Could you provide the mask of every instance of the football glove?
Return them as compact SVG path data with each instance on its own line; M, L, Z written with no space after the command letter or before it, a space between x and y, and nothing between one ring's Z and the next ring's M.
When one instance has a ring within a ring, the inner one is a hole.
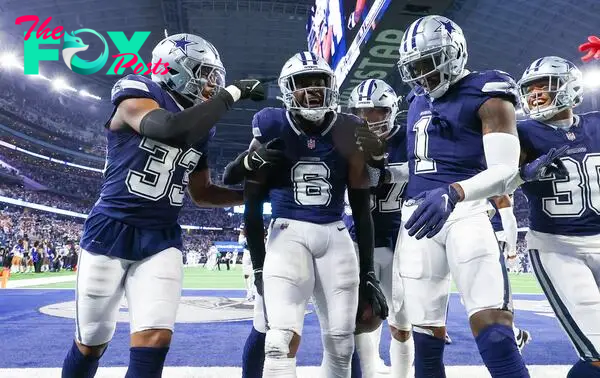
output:
M264 288L262 275L263 271L262 269L254 269L253 274L254 272L254 284L256 288L257 293L261 296L263 296L264 292Z
M528 182L537 181L545 177L548 177L553 175L557 178L567 178L569 175L566 167L560 159L560 157L564 156L569 147L568 145L565 145L560 148L551 148L549 152L539 157L533 161L520 167L520 175L523 181Z
M276 166L284 162L286 158L281 146L283 142L278 138L277 138L249 153L244 159L244 166L249 171L256 171L266 166Z
M355 133L356 142L359 149L369 155L372 159L376 160L380 160L384 158L385 152L385 145L383 141L369 129L366 123L356 128Z
M243 80L234 81L233 85L239 89L241 93L240 100L249 99L256 101L261 101L266 100L266 93L265 89L263 85L260 81L253 79L245 79Z
M386 319L388 315L388 306L386 302L385 297L380 287L380 284L376 277L374 272L371 271L361 275L359 287L359 305L357 311L357 322L360 322L366 307L370 306L374 315L379 317L382 319Z
M421 193L412 200L421 202L406 223L405 227L408 231L408 234L419 240L426 236L430 239L440 231L459 200L459 194L453 186L446 186Z

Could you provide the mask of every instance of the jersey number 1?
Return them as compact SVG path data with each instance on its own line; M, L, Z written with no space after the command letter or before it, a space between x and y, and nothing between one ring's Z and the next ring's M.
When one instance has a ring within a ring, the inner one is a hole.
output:
M421 117L414 125L412 130L415 131L415 143L414 147L415 163L415 174L433 173L437 171L436 162L428 157L429 149L429 142L428 127L431 123L432 115Z
M130 170L126 179L126 184L129 192L136 195L150 200L157 201L161 199L168 194L171 205L176 206L182 206L185 193L184 189L189 180L189 174L196 166L202 154L202 153L193 149L189 149L184 152L179 148L173 147L151 139L143 138L138 148L150 153L144 168L142 171ZM171 184L173 173L176 169L176 165L186 168L181 184Z

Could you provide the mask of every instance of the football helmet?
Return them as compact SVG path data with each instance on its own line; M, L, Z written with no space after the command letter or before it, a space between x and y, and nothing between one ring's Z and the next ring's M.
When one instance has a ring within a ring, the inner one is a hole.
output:
M400 56L398 67L403 81L412 87L416 95L428 94L433 99L443 96L451 85L462 78L468 56L465 37L460 27L448 18L436 15L430 15L421 18L412 23L403 35L399 51Z
M348 107L350 112L366 120L369 126L369 129L381 139L387 138L395 128L395 122L399 106L399 99L394 90L386 83L382 80L378 79L369 79L362 82L357 86L352 91L348 101ZM383 119L371 122L369 116L372 109L381 109L385 111L385 115Z
M518 83L519 92L521 99L523 111L531 118L537 120L547 120L562 111L568 108L573 108L577 106L582 102L583 96L583 90L582 73L573 63L565 59L555 56L548 56L536 60L526 69ZM530 92L529 89L534 84L541 86L544 90Z
M282 99L287 110L298 115L307 120L313 122L317 122L323 119L328 111L336 111L339 94L336 84L334 72L323 58L311 52L301 52L296 54L285 63L282 69L278 82L282 95ZM315 84L315 78L318 79L319 84Z
M167 74L152 74L152 80L196 103L204 101L213 96L225 83L225 69L220 59L219 53L211 43L200 37L192 34L182 33L165 37L152 51L152 62L153 66L160 61L162 63L168 63Z

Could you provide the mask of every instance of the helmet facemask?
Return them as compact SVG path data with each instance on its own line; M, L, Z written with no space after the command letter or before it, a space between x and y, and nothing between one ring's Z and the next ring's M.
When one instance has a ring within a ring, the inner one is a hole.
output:
M374 133L380 140L385 140L390 134L393 129L394 122L393 111L391 108L385 107L365 107L361 108L350 108L351 113L359 117L367 122L370 131Z
M447 44L419 54L412 58L410 56L399 61L398 66L403 81L411 86L414 90L416 95L422 95L427 94L433 98L440 98L448 89L453 80L461 74L452 64L456 60L460 53L457 47L451 44Z
M221 66L201 62L185 55L179 63L184 69L189 78L186 82L184 87L180 90L174 89L179 93L193 102L198 103L208 100L216 94L225 84L225 69ZM171 74L175 75L174 70L171 68Z
M336 110L337 104L338 94L333 76L329 73L324 71L315 71L291 75L280 79L280 87L282 91L283 100L288 110L299 115L306 120L313 122L317 122L323 119L328 111Z
M549 120L557 114L568 108L574 108L580 101L576 98L572 98L569 93L568 86L570 84L568 75L545 75L541 76L533 76L519 83L519 88L523 111L533 119L538 120Z

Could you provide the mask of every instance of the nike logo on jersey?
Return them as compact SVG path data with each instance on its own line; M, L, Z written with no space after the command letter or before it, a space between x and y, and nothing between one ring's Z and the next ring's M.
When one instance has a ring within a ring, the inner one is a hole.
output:
M339 227L338 225L337 230L340 231L342 231L347 228L345 226L343 227Z

